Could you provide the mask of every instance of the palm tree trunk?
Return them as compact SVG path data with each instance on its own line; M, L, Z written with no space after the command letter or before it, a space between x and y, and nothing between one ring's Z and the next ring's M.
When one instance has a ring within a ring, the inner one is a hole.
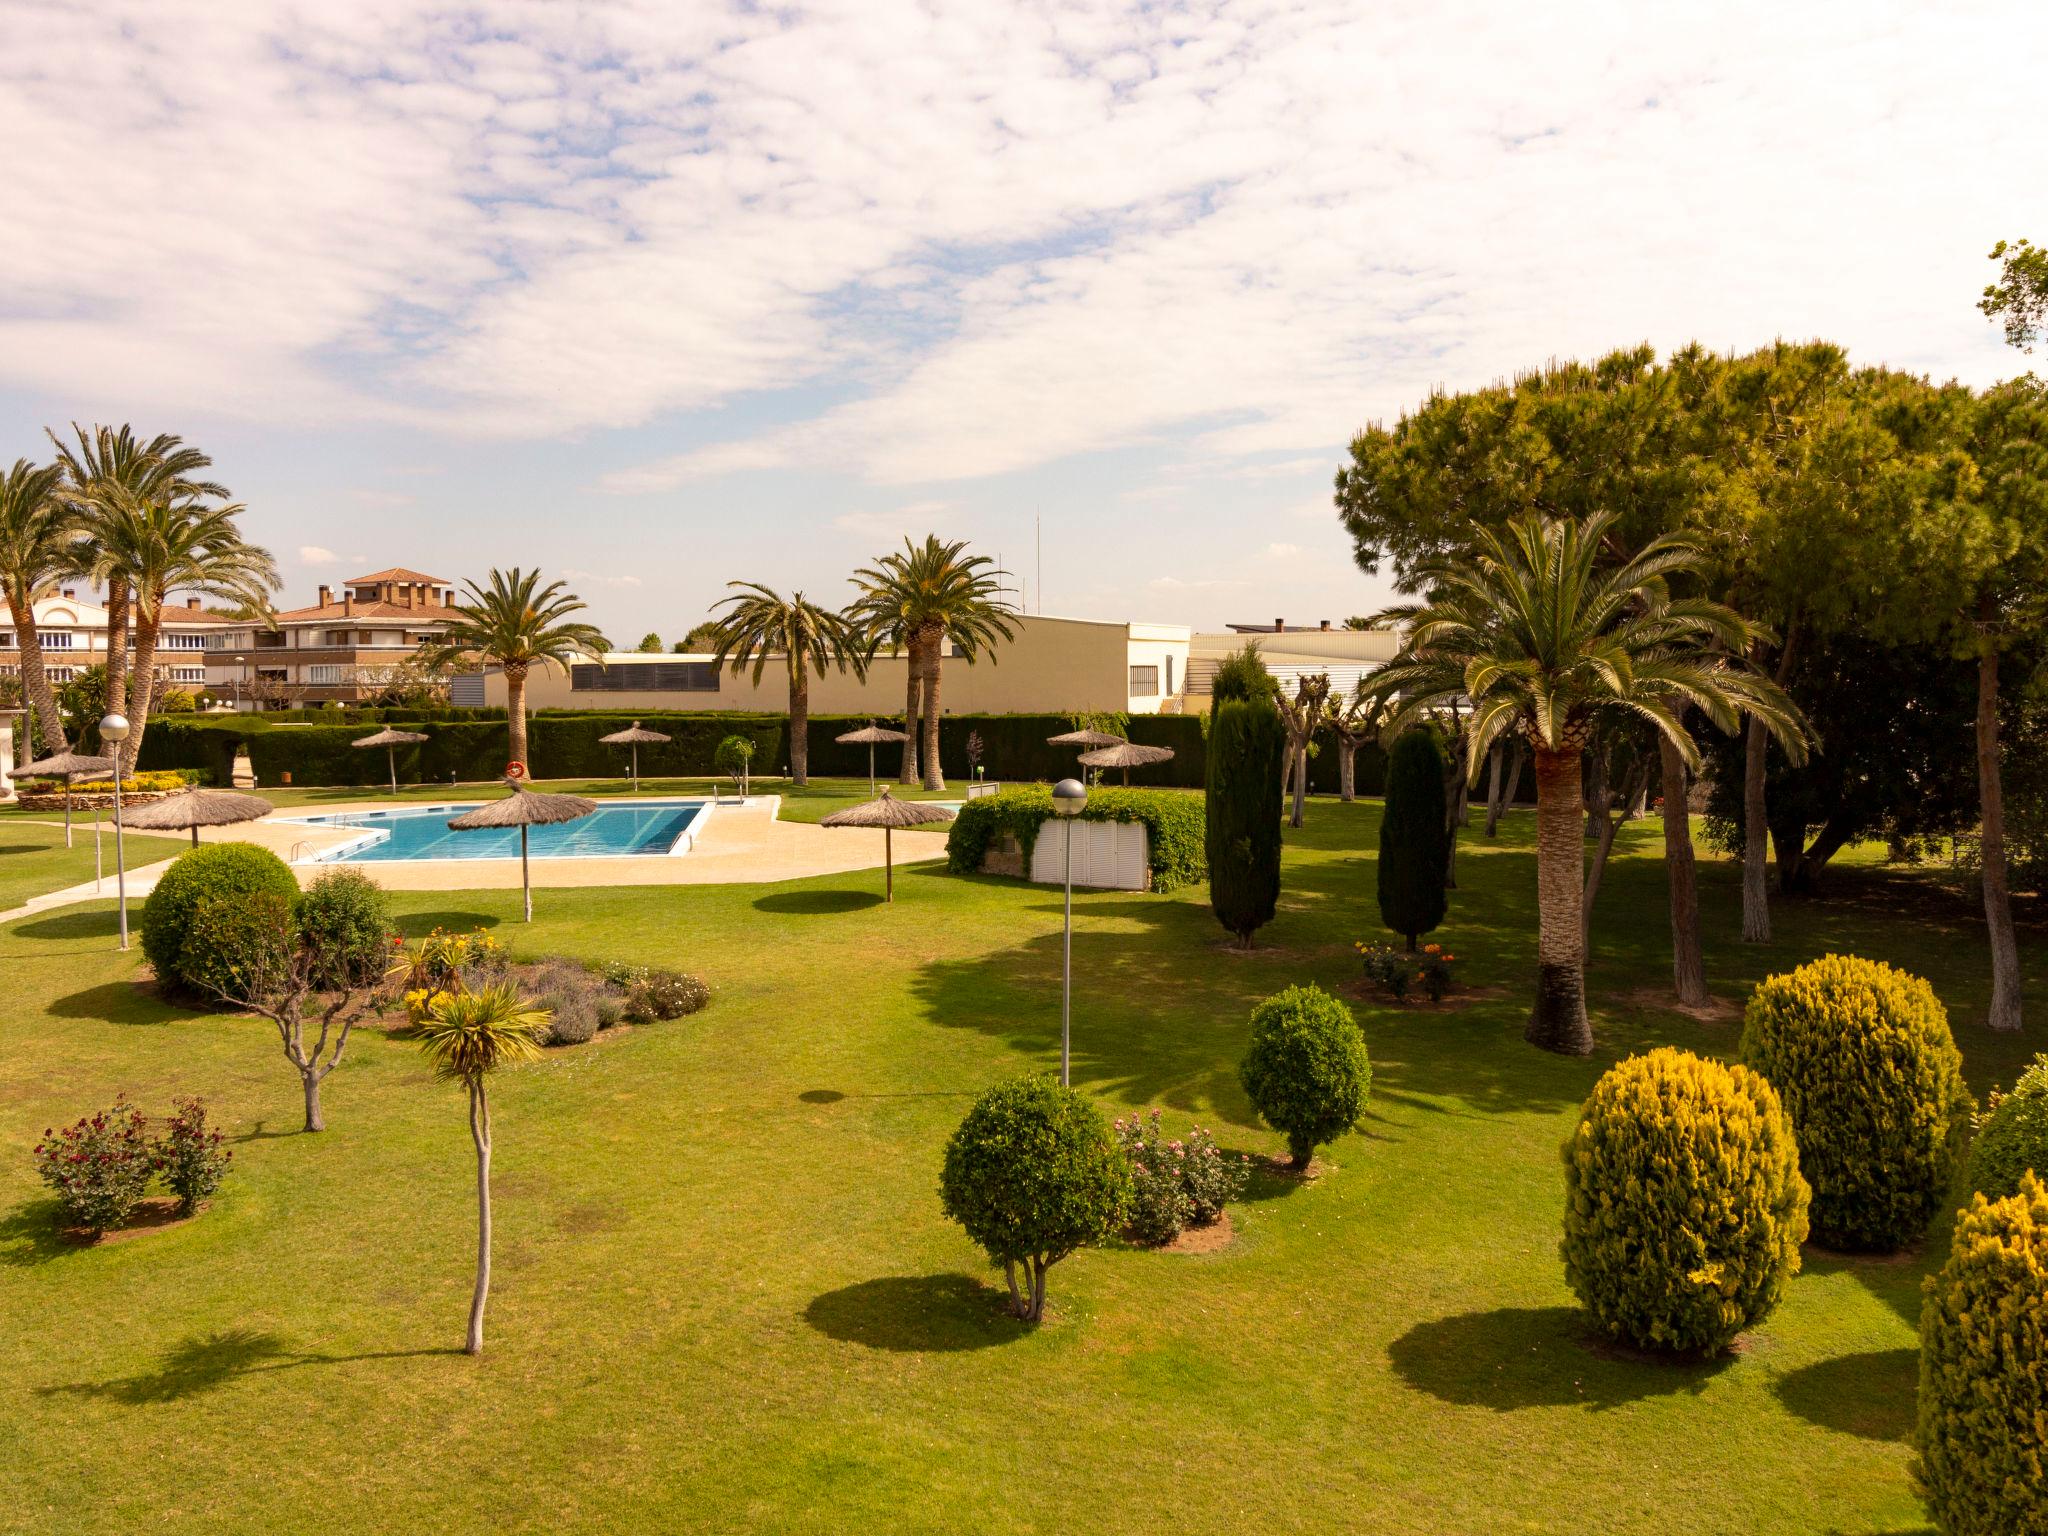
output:
M808 782L808 678L798 659L791 656L789 722L789 757L792 785L803 788Z
M1484 835L1490 839L1496 834L1504 764L1503 742L1496 740L1489 749L1489 773L1487 793L1487 814L1484 826Z
M34 755L51 755L66 750L68 745L55 695L48 676L32 603L9 589L6 594L12 622L17 634L24 695L33 704L35 713L35 735L42 741L43 753Z
M128 642L131 626L130 587L126 576L114 575L107 579L108 638L105 671L107 709L125 708L129 670Z
M2000 756L1998 651L1993 637L1987 633L1980 642L1975 730L1981 818L1980 840L1981 882L1991 950L1993 989L1986 1023L1994 1030L2017 1031L2022 1027L2021 976L2007 875Z
M1662 782L1665 861L1668 879L1675 993L1681 1003L1698 1007L1708 1000L1704 971L1695 855L1690 830L1686 767L1676 744L1660 735L1660 762Z
M148 610L138 609L135 625L136 640L134 664L128 685L126 711L131 727L130 734L122 749L122 772L132 772L137 760L154 700L156 679L155 658L161 628L163 600L161 595ZM109 687L110 708L115 696Z
M506 681L509 746L509 759L527 766L529 778L531 766L527 757L527 724L525 706L525 689L528 668L524 665L508 664L503 667Z
M945 785L940 754L940 692L943 638L928 641L925 648L926 659L923 716L920 727L922 739L923 773L923 787L928 790L943 790Z
M1539 969L1536 998L1524 1035L1536 1047L1580 1057L1591 1053L1593 1041L1584 1001L1583 954L1584 824L1580 751L1540 747L1536 749L1538 833Z
M913 642L904 647L906 667L906 701L904 715L905 740L903 744L899 782L905 785L917 784L918 778L919 707L922 678L919 671L917 649Z
M490 1191L491 1142L488 1103L482 1080L470 1084L470 1121L477 1159L478 1242L476 1278L465 1349L468 1354L481 1354L484 1340L484 1318L490 1284L492 1219Z

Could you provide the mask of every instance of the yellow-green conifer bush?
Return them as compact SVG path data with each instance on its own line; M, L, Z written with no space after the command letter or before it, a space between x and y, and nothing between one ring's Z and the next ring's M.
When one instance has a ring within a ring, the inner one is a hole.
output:
M2048 1055L2038 1055L2007 1094L1993 1094L1989 1108L1980 1123L1968 1165L1970 1187L1995 1199L2017 1192L2022 1176L2029 1171L2048 1181Z
M1562 1251L1569 1283L1606 1334L1639 1346L1681 1353L1715 1352L1774 1310L1789 1276L1798 1271L1809 1198L1790 1122L1772 1085L1756 1073L1668 1047L1620 1062L1599 1080L1563 1150L1567 1193Z
M2027 1173L2015 1195L1992 1201L1979 1194L1959 1216L1950 1257L1939 1273L1926 1280L1922 1318L1915 1479L1941 1529L1953 1536L2004 1536L2048 1532L2048 1187Z
M1814 1239L1832 1249L1889 1252L1920 1238L1948 1193L1967 1139L1972 1105L1944 1009L1927 981L1886 964L1830 954L1759 984L1746 1007L1741 1060L1767 1078L1780 1095L1797 1137L1802 1172L1812 1188L1811 1222Z

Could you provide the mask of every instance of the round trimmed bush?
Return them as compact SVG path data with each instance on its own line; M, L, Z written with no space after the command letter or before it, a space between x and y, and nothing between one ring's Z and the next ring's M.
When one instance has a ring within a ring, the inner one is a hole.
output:
M182 854L163 875L142 906L141 944L160 981L197 986L180 968L193 913L201 901L218 898L239 900L270 892L295 902L299 894L297 882L284 862L268 849L240 841L207 844Z
M1239 1069L1240 1081L1249 1099L1268 1124L1286 1136L1294 1167L1306 1170L1317 1147L1352 1129L1366 1109L1372 1074L1364 1036L1347 1006L1317 986L1293 986L1261 1003L1251 1015L1251 1039Z
M943 1210L1006 1271L1013 1313L1030 1322L1042 1318L1046 1269L1080 1247L1100 1242L1123 1224L1129 1214L1132 1192L1129 1164L1102 1115L1084 1097L1046 1076L1029 1076L996 1086L980 1097L947 1144L941 1182Z
M2026 1173L2014 1195L1993 1201L1979 1194L1958 1217L1951 1254L1940 1272L1926 1280L1920 1326L1921 1350L1914 1478L1941 1530L1955 1536L2003 1536L2048 1531L2048 1186Z
M1667 1047L1628 1059L1602 1075L1563 1148L1567 1192L1562 1249L1568 1283L1607 1335L1646 1348L1692 1353L1715 1353L1776 1308L1787 1278L1798 1270L1809 1199L1790 1122L1772 1085L1754 1072Z
M2048 1055L2038 1055L2008 1093L1996 1096L1980 1124L1967 1171L1971 1188L1995 1199L2017 1193L2023 1173L2030 1171L2048 1181Z
M1926 981L1885 964L1846 956L1830 955L1760 983L1746 1006L1741 1059L1768 1079L1781 1097L1797 1138L1801 1171L1812 1188L1811 1225L1816 1241L1839 1250L1887 1252L1920 1238L1952 1185L1973 1108L1944 1009Z
M318 877L300 897L297 912L298 928L312 958L314 986L325 989L370 986L381 980L392 962L391 928L388 899L382 889L359 870L334 869Z
M293 901L280 892L265 890L246 897L206 896L192 909L177 964L180 985L213 1002L250 1007L275 998L301 953Z

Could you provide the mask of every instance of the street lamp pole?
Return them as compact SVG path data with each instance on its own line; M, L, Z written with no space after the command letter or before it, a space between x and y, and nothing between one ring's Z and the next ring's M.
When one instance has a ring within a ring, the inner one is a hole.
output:
M235 678L235 709L239 713L242 708L243 675L239 671ZM234 663L246 671L247 663L247 657L238 655L233 658Z
M128 914L125 881L125 863L121 815L121 782L122 770L120 746L130 735L130 725L125 717L117 713L109 713L98 722L102 745L112 748L108 755L113 759L113 789L120 941L121 951L129 950Z
M1070 1087L1071 948L1072 934L1072 875L1071 864L1073 825L1086 802L1086 787L1077 780L1069 779L1057 783L1052 792L1055 811L1065 822L1063 863L1064 885L1064 910L1060 1082L1063 1087Z

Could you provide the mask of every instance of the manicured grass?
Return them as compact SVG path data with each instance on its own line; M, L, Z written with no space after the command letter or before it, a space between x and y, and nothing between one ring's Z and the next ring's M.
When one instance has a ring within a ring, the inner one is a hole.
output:
M40 819L16 818L0 823L0 912L11 910L33 897L88 882L96 877L93 829L88 815L74 822L72 848L66 849L63 825L49 825ZM174 856L190 845L183 839L124 832L125 864L129 870ZM111 824L102 829L102 861L108 889L111 893L116 864L116 842Z
M295 1081L267 1024L176 1012L136 989L140 959L112 954L106 909L70 909L0 928L0 1317L0 1522L10 1530L703 1530L1903 1532L1925 1523L1907 1479L1918 1285L1943 1241L1901 1261L1810 1254L1783 1307L1734 1357L1702 1365L1639 1361L1588 1344L1559 1271L1559 1142L1602 1067L1652 1042L1729 1053L1738 1025L1696 1022L1661 1005L1668 947L1656 824L1630 826L1601 898L1592 986L1600 1053L1587 1063L1539 1055L1518 1039L1535 938L1530 816L1515 814L1495 847L1469 841L1445 930L1482 999L1459 1012L1358 1005L1376 1066L1372 1115L1309 1186L1263 1175L1233 1214L1238 1240L1214 1256L1088 1251L1053 1270L1048 1323L1030 1332L998 1315L996 1277L937 1207L941 1144L980 1087L1057 1059L1060 946L1056 891L903 869L891 909L855 875L781 885L588 890L520 926L517 891L404 896L408 929L490 923L522 954L561 952L694 968L716 989L704 1014L552 1054L496 1086L498 1274L485 1356L459 1356L475 1240L469 1141L459 1091L433 1081L410 1042L362 1037L327 1087L328 1133L299 1136ZM1291 981L1349 982L1354 938L1374 935L1375 806L1316 803L1290 844L1281 914L1250 958L1224 953L1202 895L1076 894L1075 1081L1112 1112L1156 1103L1240 1149L1277 1153L1234 1078L1251 1004ZM1710 973L1722 996L1828 948L1878 955L1930 976L1951 1010L1976 1091L2010 1080L2048 1026L2048 995L2036 984L2026 1039L1988 1036L1982 931L1969 906L1922 877L1848 869L1828 902L1780 905L1775 945L1740 945L1732 868L1704 868ZM233 1175L214 1207L189 1224L86 1251L62 1242L28 1164L34 1136L125 1091L156 1113L178 1092L203 1092L236 1139ZM2030 978L2048 950L2037 922L2022 939Z

